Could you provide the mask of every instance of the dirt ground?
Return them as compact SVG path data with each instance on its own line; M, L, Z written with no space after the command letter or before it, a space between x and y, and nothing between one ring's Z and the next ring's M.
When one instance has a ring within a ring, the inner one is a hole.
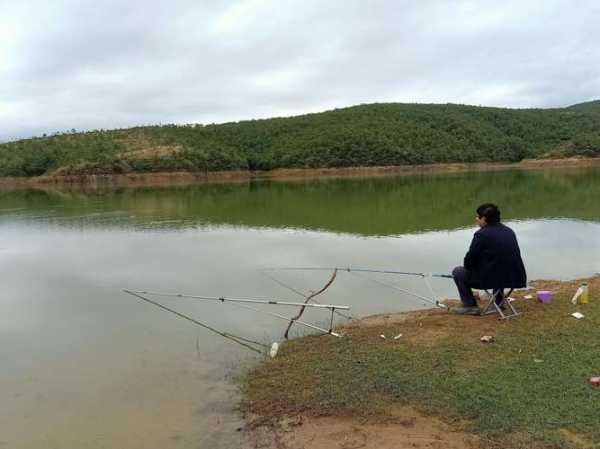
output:
M349 418L324 417L314 418L297 417L293 419L283 419L277 427L267 426L258 427L252 431L250 440L256 449L476 449L481 447L479 439L464 432L460 423L448 424L434 418L423 416L409 408L398 408L393 411L395 419L393 423L379 424L361 423Z
M470 171L488 171L512 169L531 170L536 169L600 166L600 158L588 158L574 157L561 159L536 159L526 160L516 163L455 163L397 166L331 168L311 169L278 169L267 171L233 171L211 172L167 172L145 173L111 174L57 176L42 176L30 178L0 178L0 190L9 190L33 188L43 189L56 188L80 188L89 189L183 185L210 183L226 183L245 182L256 179L261 179L287 181L302 180L317 178L368 177L430 173L458 173Z
M408 407L400 407L390 411L394 418L391 422L381 423L366 423L347 417L317 417L307 416L285 417L275 425L260 426L255 428L250 424L250 440L256 449L430 449L477 449L481 447L478 437L464 431L462 423L446 423L437 418L423 415ZM393 328L395 324L402 328L404 341L414 339L432 344L451 333L451 327L461 326L463 321L468 321L469 333L476 335L492 334L499 321L491 316L476 320L471 317L450 315L444 308L403 313L374 315L354 322L343 329L350 331L360 328ZM449 317L455 325L449 327Z
M456 422L445 422L438 418L421 414L413 408L393 405L389 412L393 419L382 422L365 422L346 416L307 416L283 417L276 424L254 425L251 417L247 418L250 440L256 449L442 449L475 449L490 447L477 436L465 431L466 423ZM461 329L461 335L478 340L483 335L496 335L500 326L511 326L512 320L499 321L496 315L481 317L450 315L447 310L440 308L409 312L375 315L361 319L339 329L341 333L348 332L354 335L374 329L403 330L402 341L413 340L423 343L432 344L456 333L457 328ZM557 294L572 294L579 284L580 279L568 282L552 281L533 281L531 289L514 291L511 296L517 309L525 312L535 306L536 298L524 298L529 295L535 296L537 289L551 289ZM594 291L600 290L600 275L587 280ZM459 302L450 300L444 302L451 306ZM574 443L576 447L589 447L584 445Z

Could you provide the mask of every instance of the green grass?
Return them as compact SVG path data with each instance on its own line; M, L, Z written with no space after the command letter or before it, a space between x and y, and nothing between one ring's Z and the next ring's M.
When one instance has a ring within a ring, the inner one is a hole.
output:
M480 435L489 447L517 448L524 447L564 448L577 447L566 431L589 443L588 447L600 447L600 389L589 384L589 377L600 374L600 296L582 310L586 317L580 322L569 316L573 307L568 303L574 284L560 291L551 306L530 303L520 305L526 314L511 322L499 322L492 318L436 316L433 326L444 331L441 336L428 338L427 333L421 334L430 325L428 318L423 319L421 328L416 322L399 325L351 329L344 338L310 337L291 342L283 348L277 359L267 361L249 374L246 385L247 409L269 420L285 414L338 415L378 421L386 420L386 411L392 404L410 404L424 413L450 420L467 420L467 430ZM405 341L392 342L378 337L382 333L389 335L401 331L407 336ZM479 342L479 337L492 329L496 342L487 345ZM595 288L600 292L600 282L596 281Z

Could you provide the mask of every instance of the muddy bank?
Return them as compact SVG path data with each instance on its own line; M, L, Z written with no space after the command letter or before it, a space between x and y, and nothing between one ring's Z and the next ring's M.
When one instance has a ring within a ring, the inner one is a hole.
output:
M447 423L433 417L425 416L410 407L395 407L389 422L381 423L360 422L349 418L323 417L297 417L293 419L283 419L276 426L270 427L264 426L254 429L250 434L250 443L257 449L418 449L477 449L482 447L480 438L465 431L461 422Z
M210 172L170 172L53 176L43 176L31 178L0 178L0 190L8 190L34 188L71 187L92 188L110 188L185 185L207 183L225 183L246 182L252 180L274 180L287 181L326 178L353 177L368 177L430 173L458 173L472 171L491 171L513 169L530 170L552 168L571 168L600 166L600 158L566 158L564 159L535 159L525 160L518 163L457 163L399 166L330 168L312 169L280 169L268 171L232 171Z
M300 449L322 449L451 448L464 449L487 448L520 449L524 448L591 447L600 442L596 415L584 416L579 396L596 397L600 391L589 385L588 379L600 366L592 362L595 351L588 343L597 339L600 316L600 275L593 278L570 281L538 281L533 283L535 290L548 289L554 293L552 304L542 304L529 296L536 290L513 292L515 305L522 314L517 319L501 321L495 316L472 317L452 315L440 309L370 316L339 328L344 338L306 337L285 343L275 359L267 361L251 373L247 390L248 429L255 448ZM583 280L588 282L593 298L588 305L573 305L569 299ZM586 319L579 321L570 315L575 310L583 311ZM552 404L555 415L547 419L540 418L547 409ZM481 343L482 335L494 336L494 343ZM553 376L540 376L551 371Z

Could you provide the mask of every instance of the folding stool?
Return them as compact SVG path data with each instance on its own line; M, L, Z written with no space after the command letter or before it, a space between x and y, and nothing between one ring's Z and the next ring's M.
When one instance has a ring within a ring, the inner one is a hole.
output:
M490 293L489 289L484 289L484 290L489 298L489 302L482 308L480 314L485 315L491 314L496 312L500 315L500 319L508 319L516 317L521 314L514 307L509 299L508 299L514 290L513 288L509 289L508 293L504 293L505 288L498 288L494 289L491 289L492 293ZM496 300L501 297L497 304Z

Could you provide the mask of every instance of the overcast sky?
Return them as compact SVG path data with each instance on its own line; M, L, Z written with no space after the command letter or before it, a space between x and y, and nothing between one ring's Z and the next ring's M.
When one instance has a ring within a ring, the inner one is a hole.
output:
M446 102L509 107L546 107L563 106L600 97L600 1L538 1L262 0L142 0L79 0L0 0L0 141L75 128L79 130L163 123L207 123L298 114L372 102Z

